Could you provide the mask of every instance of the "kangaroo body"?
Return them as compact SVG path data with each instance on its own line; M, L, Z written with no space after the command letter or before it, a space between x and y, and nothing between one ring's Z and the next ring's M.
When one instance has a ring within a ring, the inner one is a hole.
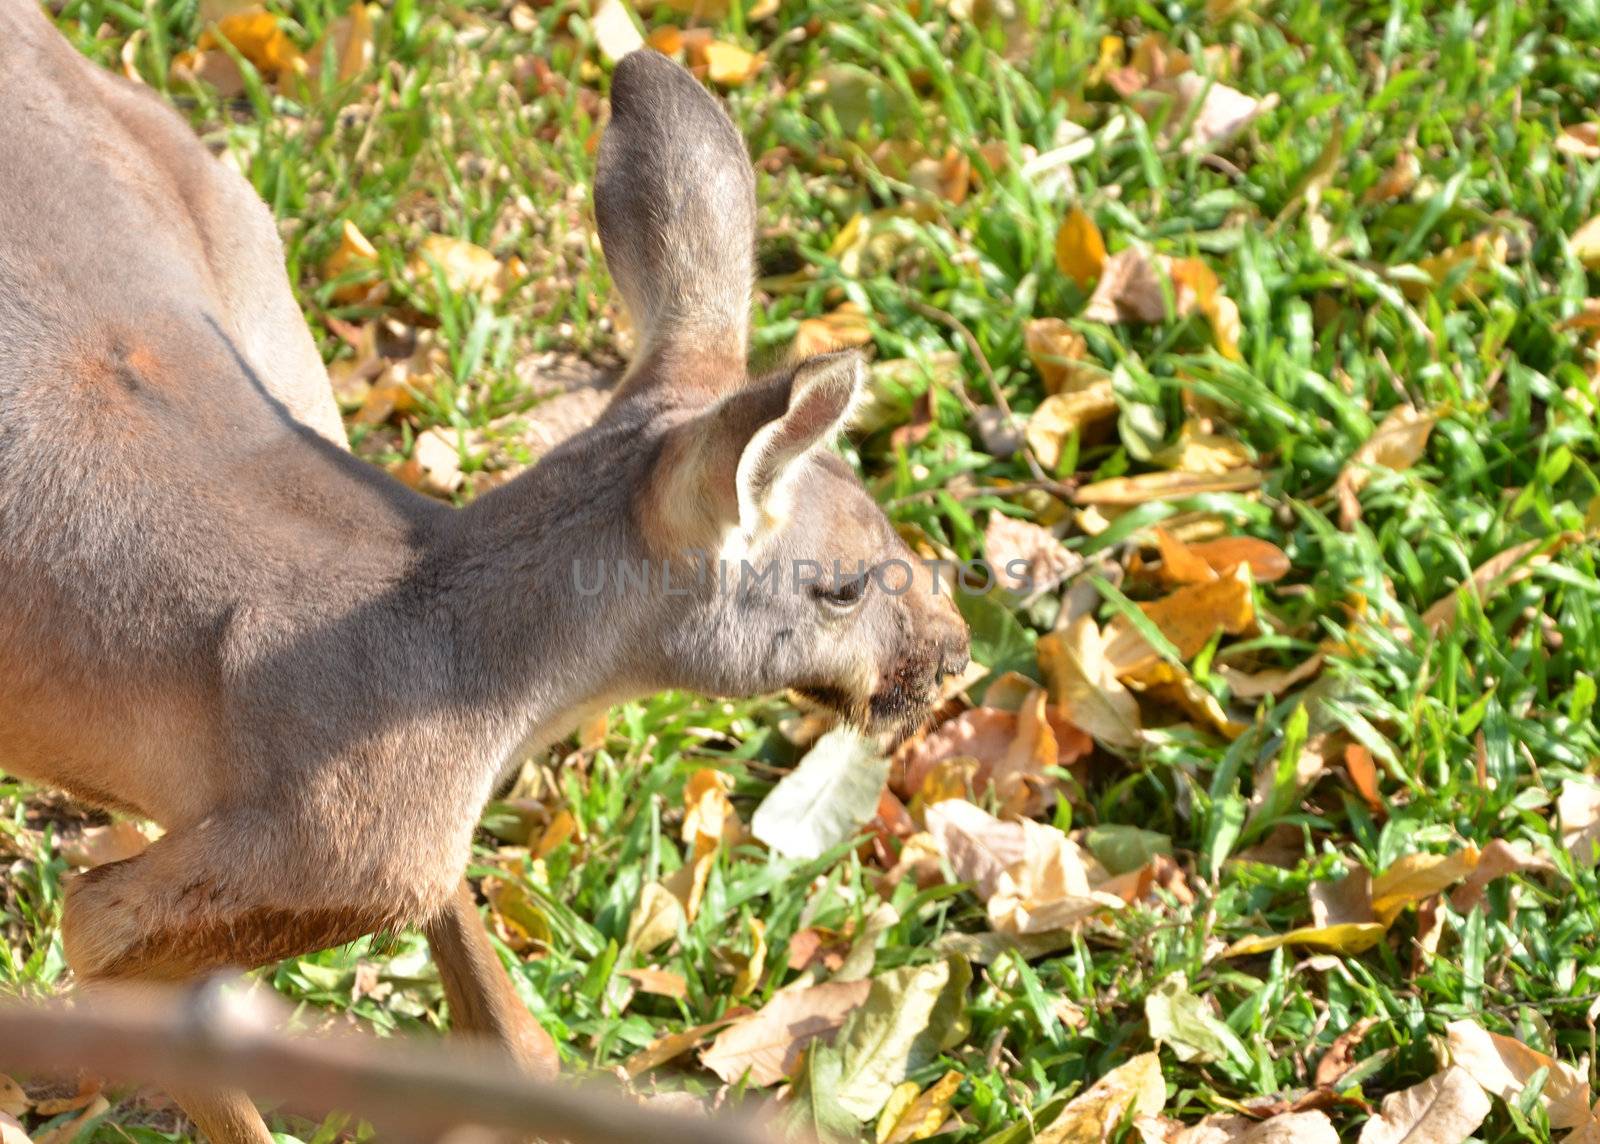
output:
M428 929L457 1026L500 1037L529 1069L554 1067L554 1048L519 1004L460 884L474 826L497 773L523 749L558 738L594 707L673 685L736 695L797 686L868 722L902 723L925 710L933 682L965 661L965 635L951 607L919 588L906 598L754 598L743 592L578 592L573 556L597 568L677 562L688 549L776 559L909 557L846 467L819 449L841 424L860 377L853 360L826 359L753 383L743 376L753 210L749 166L730 123L685 72L647 52L619 66L596 196L607 259L643 330L644 349L606 415L520 478L458 511L426 499L350 455L321 361L291 294L272 217L246 183L212 158L161 100L78 57L32 0L0 0L0 767L162 824L168 833L142 855L85 873L70 889L64 924L68 959L81 979L189 978L222 966L252 966L406 924ZM242 1094L186 1093L178 1096L213 1139L263 1141L265 1128Z

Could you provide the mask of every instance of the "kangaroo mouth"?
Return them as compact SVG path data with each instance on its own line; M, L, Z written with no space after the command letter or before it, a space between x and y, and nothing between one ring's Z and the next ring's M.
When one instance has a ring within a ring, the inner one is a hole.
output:
M793 692L807 702L831 712L843 722L869 734L884 736L891 752L920 728L931 710L936 696L936 688L930 683L919 683L913 678L898 674L864 699L853 695L843 688L831 685L810 685L793 688Z

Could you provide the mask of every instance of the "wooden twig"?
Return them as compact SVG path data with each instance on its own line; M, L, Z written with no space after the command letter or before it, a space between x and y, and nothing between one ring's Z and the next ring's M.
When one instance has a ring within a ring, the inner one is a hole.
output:
M281 1006L210 983L188 990L134 987L100 988L77 1002L0 1002L0 1069L70 1073L84 1070L110 1078L192 1090L209 1087L242 1089L258 1096L282 1098L289 1109L318 1118L337 1108L371 1119L387 1142L437 1140L460 1125L476 1125L586 1144L772 1144L771 1138L751 1125L728 1117L697 1117L647 1108L606 1087L537 1081L514 1071L504 1057L480 1043L337 1036L290 1036L280 1031Z

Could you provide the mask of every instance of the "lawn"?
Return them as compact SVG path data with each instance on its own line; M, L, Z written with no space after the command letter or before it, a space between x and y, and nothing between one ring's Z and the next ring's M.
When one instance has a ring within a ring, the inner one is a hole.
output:
M631 344L594 235L589 195L613 52L631 22L724 95L759 174L757 358L857 344L871 361L872 399L842 449L911 544L927 557L1026 563L1033 589L965 593L978 665L930 733L895 755L886 797L840 789L822 844L750 827L756 809L822 730L780 698L738 704L667 694L616 709L522 772L486 811L475 866L491 928L572 1074L625 1072L638 1092L672 1104L757 1105L830 1136L888 1141L1496 1141L1600 1140L1589 1106L1600 992L1597 758L1600 296L1600 7L1591 4L961 0L672 0L658 8L567 2L298 0L259 14L206 0L64 0L57 21L83 52L162 91L260 192L281 222L291 279L328 361L357 452L431 494L465 501L518 471L592 410ZM0 777L0 978L9 992L48 993L70 984L59 940L63 879L129 840L99 813ZM443 1028L442 996L420 936L405 933L289 961L259 975L316 1025L356 1023L385 1033ZM76 1108L24 1116L35 1141L182 1139L183 1123L152 1093L115 1089ZM730 1032L774 1039L776 1004L810 1015L823 1036L757 1061ZM328 1141L359 1126L279 1120L298 1139Z

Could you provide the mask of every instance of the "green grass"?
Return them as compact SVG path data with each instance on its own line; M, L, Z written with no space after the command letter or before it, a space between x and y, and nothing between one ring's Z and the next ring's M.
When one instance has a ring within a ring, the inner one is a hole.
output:
M1600 92L1600 9L1591 4L1260 3L1218 20L1197 3L1017 1L1015 19L951 16L943 5L785 0L772 18L746 23L737 2L716 35L768 53L755 79L726 93L762 174L758 354L781 353L803 319L852 299L873 316L871 352L880 360L952 355L972 400L1032 411L1045 393L1022 342L1030 318L1077 316L1087 295L1055 268L1053 238L1071 200L1094 216L1114 252L1137 240L1169 254L1204 256L1242 312L1238 361L1215 352L1201 318L1149 326L1079 324L1094 362L1114 375L1124 419L1108 442L1067 449L1066 484L1150 469L1143 440L1175 437L1188 399L1207 397L1269 475L1260 494L1213 494L1137 507L1097 537L1066 526L1065 546L1120 567L1142 530L1175 513L1206 512L1284 549L1293 572L1256 595L1267 633L1231 656L1289 665L1326 637L1353 645L1285 698L1233 706L1250 728L1232 744L1184 722L1162 727L1127 758L1102 752L1055 815L1057 825L1132 824L1169 834L1199 900L1150 900L1031 962L1011 955L979 971L969 995L970 1035L913 1079L962 1072L949 1139L986 1140L1150 1046L1143 1001L1157 983L1181 970L1250 1048L1251 1060L1185 1065L1164 1051L1169 1113L1190 1120L1238 1101L1304 1090L1323 1049L1369 1016L1360 1093L1371 1102L1436 1072L1444 1022L1468 1015L1573 1062L1593 1050L1592 1001L1600 991L1600 881L1563 852L1552 802L1563 780L1596 771L1600 592L1592 543L1575 543L1431 636L1419 616L1489 557L1526 540L1587 528L1600 487L1592 363L1577 335L1557 327L1599 286L1565 241L1599 207L1600 165L1555 151L1559 128L1592 118ZM508 10L498 3L397 0L376 19L375 64L354 82L283 95L260 85L231 103L169 77L172 57L199 37L196 3L66 0L58 21L84 52L116 68L123 49L249 177L282 221L291 277L329 360L350 354L328 323L393 317L438 329L449 362L407 419L353 432L362 454L393 463L428 426L480 431L530 404L515 365L546 349L605 356L617 350L617 308L593 238L587 191L605 82L581 3ZM623 941L640 885L681 865L682 785L699 767L727 771L744 817L797 753L776 729L785 707L663 696L619 709L600 745L532 761L518 795L572 811L582 834L537 861L485 832L480 861L526 890L547 948L514 960L529 1003L565 1047L573 1071L607 1070L662 1033L716 1019L732 1006L727 953L749 953L750 920L764 921L771 954L750 1004L793 980L783 952L800 927L860 928L879 902L878 870L852 851L805 863L746 844L718 857L699 918L651 961L688 981L684 1000L624 995L616 971L642 963ZM1345 859L1379 872L1405 853L1516 839L1557 862L1559 875L1496 882L1483 912L1445 914L1439 949L1414 963L1414 914L1371 951L1307 969L1293 951L1219 961L1220 943L1310 923L1306 887ZM893 423L850 446L864 477L897 522L961 557L979 556L989 512L1061 519L1049 495L998 490L1032 475L1020 458L989 456L947 376L935 396L933 431L907 448L888 439L929 381L915 370L908 384L883 386ZM1280 104L1211 162L1168 146L1093 75L1103 37L1159 33L1198 59L1211 46L1234 53L1226 82ZM0 905L0 980L22 992L61 986L61 805L16 785L0 785L0 847L14 852ZM391 1031L440 1026L441 995L415 935L285 962L262 975L289 998ZM1241 830L1257 772L1269 776L1297 720L1370 746L1388 812L1376 817L1335 771ZM528 265L529 278L494 305L413 288L403 264L424 233L461 236ZM1331 489L1341 466L1400 401L1445 412L1418 465L1371 481L1357 527L1342 531ZM984 928L972 894L902 883L887 895L898 917L878 938L877 970L925 961L941 935ZM884 139L971 156L978 185L961 206L930 200L871 157ZM1520 253L1459 293L1455 281L1405 294L1390 271L1498 229ZM337 305L319 270L348 219L376 243L391 292L380 307ZM170 1139L171 1122L129 1097L97 1125L94 1140ZM1076 123L1096 145L1070 165L1076 191L1040 187L1023 163L1070 140ZM1482 1141L1553 1140L1540 1112L1494 1108ZM1398 202L1368 202L1366 193L1408 148L1421 164L1417 187ZM309 46L345 7L341 0L303 0L287 8L296 40ZM1294 870L1234 857L1282 826L1304 853ZM659 1087L711 1094L718 1082L686 1058L656 1075ZM859 216L872 223L870 242L841 252L838 236ZM1330 1110L1351 1140L1366 1114L1355 1099ZM1050 627L1051 607L1020 614L1027 638ZM1080 1027L1061 1022L1054 998L1082 1008ZM541 94L533 59L559 79Z

